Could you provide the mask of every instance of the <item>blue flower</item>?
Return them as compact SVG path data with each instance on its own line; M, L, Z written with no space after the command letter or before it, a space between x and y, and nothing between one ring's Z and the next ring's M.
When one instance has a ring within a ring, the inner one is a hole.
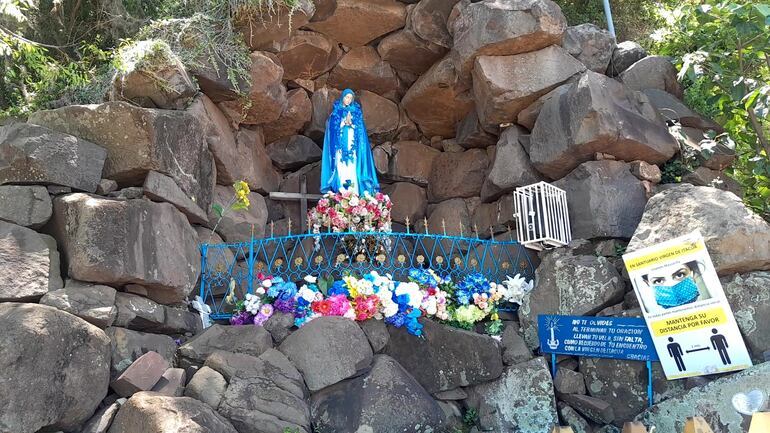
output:
M488 293L490 288L490 283L481 273L471 273L463 281L458 284L454 294L458 303L462 305L468 305L471 301L474 294L479 294Z
M341 295L349 296L349 291L344 281L338 280L333 283L332 287L328 291L328 296Z
M437 282L431 273L427 269L413 268L409 272L409 278L415 282L421 285L426 285L432 287L437 287Z

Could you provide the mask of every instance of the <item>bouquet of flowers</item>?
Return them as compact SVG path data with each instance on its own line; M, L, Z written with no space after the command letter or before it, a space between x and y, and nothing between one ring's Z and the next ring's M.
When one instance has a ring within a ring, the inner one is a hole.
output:
M363 197L350 191L336 193L330 192L323 196L316 207L310 210L308 214L309 223L315 234L323 231L336 232L352 231L357 232L391 232L391 213L392 204L388 196L380 192L373 195L366 193Z

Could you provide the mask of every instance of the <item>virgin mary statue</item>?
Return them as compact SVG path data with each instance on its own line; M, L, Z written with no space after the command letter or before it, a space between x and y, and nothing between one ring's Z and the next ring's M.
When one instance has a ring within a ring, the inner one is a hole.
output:
M360 104L356 101L354 92L346 88L339 99L335 101L331 115L327 120L323 146L321 180L321 193L350 191L362 196L366 193L373 195L380 190L366 129Z

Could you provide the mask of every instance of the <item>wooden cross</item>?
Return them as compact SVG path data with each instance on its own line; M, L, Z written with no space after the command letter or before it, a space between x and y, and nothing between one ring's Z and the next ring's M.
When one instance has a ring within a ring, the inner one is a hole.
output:
M305 175L300 176L300 193L278 192L270 192L268 198L279 201L292 201L296 200L300 202L300 233L307 233L307 224L308 202L311 201L319 201L323 196L319 194L307 194L307 180Z

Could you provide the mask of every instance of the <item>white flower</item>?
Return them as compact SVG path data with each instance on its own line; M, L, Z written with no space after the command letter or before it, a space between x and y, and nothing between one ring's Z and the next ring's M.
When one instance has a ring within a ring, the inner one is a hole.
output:
M266 293L266 289L263 287L257 287L255 291L257 294L261 296L265 294Z
M384 306L383 310L383 314L387 319L387 317L391 317L398 313L398 305L392 301Z
M352 207L358 206L359 202L359 198L355 195L351 197L349 201L349 205Z
M395 292L397 296L405 295L409 296L408 305L414 308L419 308L421 304L422 300L422 293L420 289L418 284L414 282L402 282L398 284Z
M316 292L312 290L305 285L303 285L298 292L298 296L308 302L312 302L314 301L316 296Z
M317 281L317 277L310 275L308 275L304 277L304 279L305 281L311 284L315 284Z
M272 285L273 284L271 279L267 279L263 281L262 282L262 286L266 288L270 288Z
M501 292L506 301L514 303L521 304L525 296L532 290L534 283L531 281L528 282L525 278L518 274L513 277L507 276L507 279L502 284L497 286L497 290Z
M426 299L426 300L422 302L422 306L426 311L428 315L432 316L436 315L438 310L437 305L437 301L435 297L431 296Z

